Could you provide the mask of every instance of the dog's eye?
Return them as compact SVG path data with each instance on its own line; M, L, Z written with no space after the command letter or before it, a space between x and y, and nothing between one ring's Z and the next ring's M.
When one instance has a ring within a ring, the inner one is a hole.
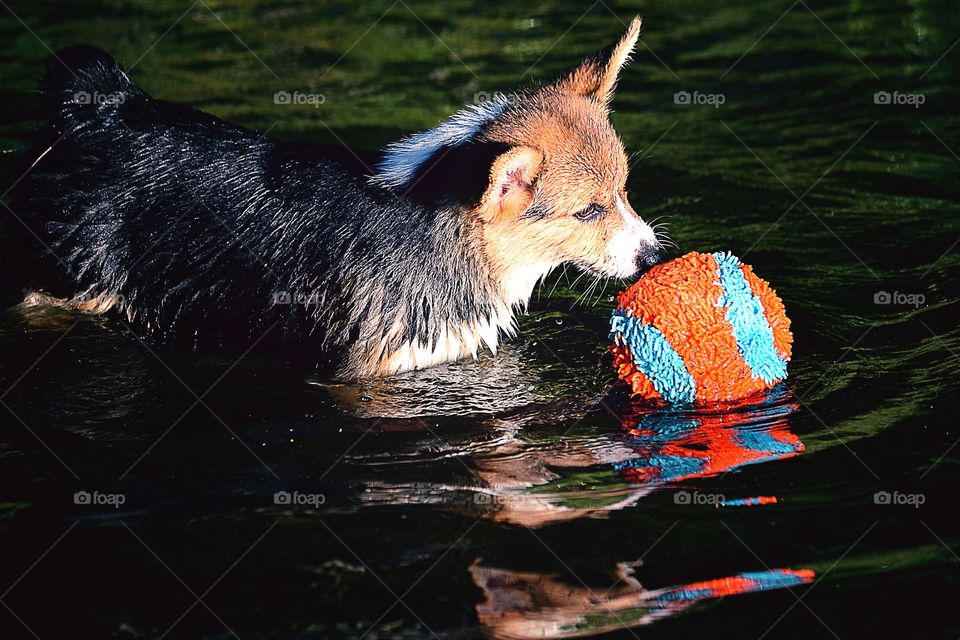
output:
M574 217L582 222L598 219L606 213L606 208L600 204L594 203L584 209L575 213Z

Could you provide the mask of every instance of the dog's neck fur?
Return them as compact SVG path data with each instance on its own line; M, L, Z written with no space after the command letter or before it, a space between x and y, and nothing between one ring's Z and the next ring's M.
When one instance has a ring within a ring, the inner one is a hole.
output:
M411 250L383 281L362 284L355 297L357 301L374 301L374 307L383 310L383 315L363 313L358 306L355 318L361 335L376 336L373 343L360 342L354 345L343 374L362 377L397 373L470 357L476 359L484 347L496 354L502 335L511 336L515 333L514 310L526 306L538 281L551 269L552 265L517 266L501 264L496 246L491 246L474 211L459 207L447 207L432 213L428 242L434 247L435 264L422 264L423 253Z
M409 288L403 293L403 299L393 298L394 308L389 313L389 321L361 329L361 335L380 336L378 345L360 344L353 351L361 361L350 357L350 373L361 375L382 375L422 368L470 356L476 359L482 346L496 353L501 335L514 335L514 310L526 307L536 285L555 265L548 264L518 265L510 261L506 247L499 246L495 234L486 233L477 211L464 201L447 202L430 206L434 209L423 223L423 228L436 236L428 239L440 273L425 275L425 265L415 263L422 252L410 251L411 260L400 268L409 269L412 278L402 278ZM498 96L495 100L460 111L433 129L416 134L389 146L370 181L372 186L396 191L429 190L430 179L440 179L446 195L451 185L466 174L483 175L474 168L466 171L461 166L448 176L444 167L430 166L436 157L456 164L457 150L470 146L489 122L510 106L512 97ZM373 292L374 297L388 297L388 291ZM427 181L417 178L426 174ZM424 308L430 317L424 318Z
M510 256L515 256L510 247L503 245L509 242L509 236L494 232L484 234L484 252L499 288L500 295L509 308L526 309L535 287L559 264L549 261L541 261L530 263L518 263Z

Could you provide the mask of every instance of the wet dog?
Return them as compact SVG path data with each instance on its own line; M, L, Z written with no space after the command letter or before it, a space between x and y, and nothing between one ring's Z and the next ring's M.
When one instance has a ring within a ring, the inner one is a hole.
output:
M119 65L104 51L83 45L59 51L40 84L45 127L25 158L31 168L15 190L14 207L66 271L76 306L90 313L120 312L140 329L164 341L204 344L239 339L249 342L272 330L312 354L341 378L387 375L474 356L484 347L495 351L502 335L513 333L514 311L525 306L538 282L564 262L598 276L630 278L661 259L656 233L631 209L625 188L629 168L624 147L607 118L617 80L639 37L640 19L635 19L620 40L552 83L463 109L435 127L387 146L372 173L316 148L275 142L201 112L153 98L135 86Z

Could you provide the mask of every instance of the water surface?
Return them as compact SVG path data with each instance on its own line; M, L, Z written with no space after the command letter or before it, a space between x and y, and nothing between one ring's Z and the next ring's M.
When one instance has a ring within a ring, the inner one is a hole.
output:
M126 63L134 80L155 96L189 104L278 138L376 149L407 132L431 126L464 104L559 72L612 40L636 12L646 17L642 44L621 82L612 119L636 159L629 186L634 207L647 219L663 216L682 251L732 250L775 286L792 316L796 342L789 380L770 393L735 406L661 410L631 401L611 377L605 332L616 284L596 288L574 271L554 274L520 320L520 333L500 354L374 383L336 386L303 374L268 352L192 353L163 349L109 319L78 316L57 308L16 306L0 315L0 459L1 621L5 637L193 638L576 637L957 637L957 405L960 206L957 118L960 18L952 4L939 0L774 3L646 2L641 4L490 2L425 3L80 1L61 4L42 0L0 6L0 142L7 153L26 143L35 127L32 88L48 50L82 41L105 47ZM323 96L323 104L275 104L279 91ZM2 299L15 303L20 283L4 277Z

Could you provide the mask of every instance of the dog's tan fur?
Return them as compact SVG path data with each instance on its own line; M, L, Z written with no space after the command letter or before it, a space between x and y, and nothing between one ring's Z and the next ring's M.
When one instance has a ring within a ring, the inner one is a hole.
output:
M385 375L476 355L482 344L496 352L500 334L513 334L513 309L525 307L537 283L563 262L609 277L628 277L635 271L633 253L641 241L657 245L654 233L639 218L627 201L628 160L623 144L609 121L610 104L620 71L628 61L640 35L641 20L636 17L621 38L608 49L585 60L557 82L517 96L514 103L486 127L480 140L504 144L511 148L494 161L484 195L473 211L464 212L478 222L472 226L489 272L499 289L499 299L491 316L473 326L446 326L434 344L405 343L397 350L384 345L363 368L366 375ZM591 205L599 205L607 212L597 220L583 221L575 215ZM534 206L550 212L549 216L526 215Z
M611 272L608 250L611 240L628 222L619 212L618 195L629 216L638 217L627 202L626 189L628 162L624 147L609 121L609 107L618 76L636 44L641 24L637 17L620 40L605 52L587 59L558 82L520 98L518 106L493 123L486 138L515 146L494 164L489 187L479 208L484 242L493 271L499 275L512 305L529 297L535 274L543 275L565 261L600 272ZM612 214L587 225L574 217L575 213L594 203L603 206ZM523 217L522 212L537 201L558 214L545 221Z

